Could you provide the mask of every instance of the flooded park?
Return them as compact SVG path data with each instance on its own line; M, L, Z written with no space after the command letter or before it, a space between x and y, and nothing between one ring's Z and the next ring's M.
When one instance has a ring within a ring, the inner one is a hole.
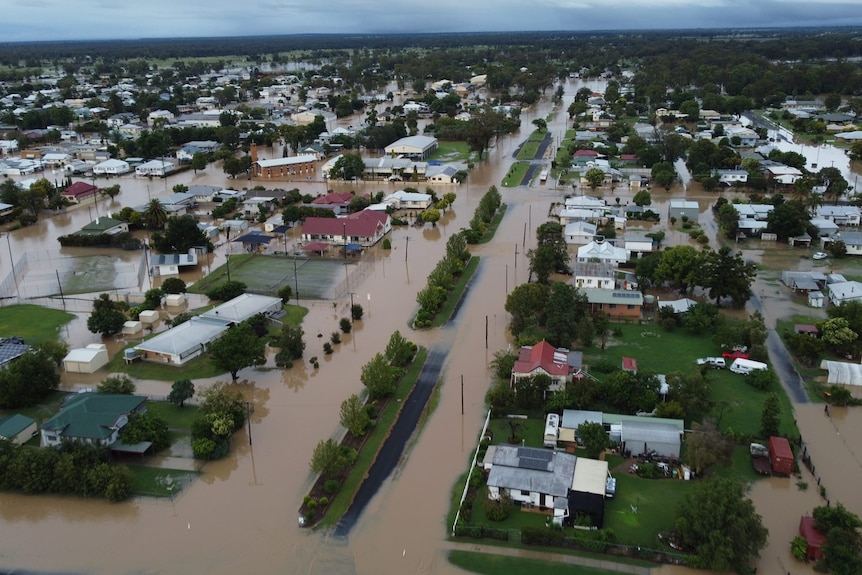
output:
M310 310L303 323L308 356L322 355L319 369L302 362L287 370L276 369L271 353L266 368L241 370L239 386L255 407L249 428L236 433L229 457L205 464L198 480L171 499L140 498L123 503L3 493L0 497L0 571L97 574L170 573L406 574L454 574L463 572L447 562L447 515L453 485L467 465L487 410L483 401L491 378L488 366L494 352L511 346L504 303L508 292L528 279L527 251L535 246L534 228L545 220L551 204L572 190L557 190L550 184L507 188L499 186L534 118L548 118L549 131L561 136L569 124L565 109L583 83L569 79L558 110L547 99L522 113L521 132L501 138L460 187L437 186L438 193L456 191L457 199L435 227L396 226L391 233L392 250L371 249L349 269L349 288L332 300L300 300ZM339 436L339 406L348 395L361 392L360 367L381 351L395 329L423 347L443 351L442 384L435 410L409 442L404 456L345 538L297 527L297 510L314 479L307 463L318 440ZM10 256L58 253L57 237L80 229L94 218L170 193L175 184L216 184L239 189L256 185L296 187L303 193L396 191L396 183L343 184L318 182L278 183L227 179L214 164L198 174L187 172L161 180L122 177L120 195L40 220L36 225L6 233L0 244L0 278L10 273ZM437 330L413 331L408 323L417 310L416 295L444 251L448 235L468 226L477 204L490 185L497 185L508 208L492 243L470 247L481 262L460 310L450 323ZM797 423L828 497L862 514L862 496L856 486L862 478L862 411L835 408L827 418L819 404L795 404ZM758 565L758 574L810 573L814 570L793 560L788 549L801 515L822 504L815 477L803 471L808 490L798 489L795 479L770 478L753 483L749 492L770 531L770 541ZM781 317L808 311L772 280L759 278L754 288L770 329ZM694 185L654 191L653 208L667 225L667 199L685 197L699 202L703 226L715 247L716 232L709 209L717 195L704 193ZM323 356L321 344L349 311L351 292L366 313L331 355ZM86 329L86 310L69 300L76 317L61 333L73 348L99 340ZM746 258L769 264L772 259L813 265L795 255L773 256L769 250L788 251L788 246L740 246ZM194 282L242 248L223 241L198 270L182 278ZM138 392L167 396L171 382L140 381ZM96 383L104 376L64 375L64 385L71 389ZM30 267L44 277L55 273L47 254ZM687 234L668 233L666 246L689 241ZM612 191L625 204L633 196L626 188ZM655 573L685 573L684 568L655 567ZM126 264L135 267L139 253L122 255ZM150 288L148 277L142 285L123 289L136 292ZM110 342L113 353L127 342ZM63 256L77 255L75 250L63 249ZM194 381L199 388L215 381ZM464 380L463 400L457 381Z

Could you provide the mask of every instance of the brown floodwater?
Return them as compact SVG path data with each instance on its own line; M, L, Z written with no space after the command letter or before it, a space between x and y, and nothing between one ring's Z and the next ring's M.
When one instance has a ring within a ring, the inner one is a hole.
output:
M452 485L465 468L485 414L484 397L490 378L487 366L494 352L511 346L503 306L507 292L527 279L527 251L534 243L532 232L564 192L541 184L526 188L499 188L509 208L494 242L472 249L483 259L466 300L453 324L440 330L413 332L407 324L417 308L415 297L444 250L447 235L467 225L478 202L489 186L501 182L517 145L531 129L531 120L551 113L551 103L544 102L523 114L521 134L503 137L462 187L439 186L438 191L454 190L459 198L436 227L393 229L391 252L376 248L367 253L350 283L366 315L329 357L321 348L349 310L349 295L341 295L334 301L306 301L306 357L321 357L319 370L304 362L287 371L275 369L272 353L265 368L240 372L242 393L256 405L251 422L252 444L245 429L236 435L229 458L205 465L200 477L171 501L145 498L119 504L63 498L3 494L0 498L0 567L91 573L276 573L445 574L462 572L446 562L444 540L449 526L444 525ZM346 541L297 528L297 509L314 479L307 465L317 441L340 434L337 411L343 398L360 391L359 368L384 346L395 329L419 344L448 348L438 405L390 479L385 482ZM121 177L122 195L42 220L35 226L12 232L8 237L10 251L57 250L56 237L78 229L93 217L167 193L177 183L211 183L241 188L257 182L226 180L216 167L195 174L188 172L161 181ZM862 453L862 446L856 444L862 419L852 411L826 420L816 407L799 409L796 416L822 479L836 499L859 508L847 478L862 476L849 454ZM751 493L768 526L775 525L775 535L761 562L767 574L770 556L780 557L798 521L790 516L817 503L814 487L802 493L787 479L758 482ZM676 188L655 193L656 206L666 222L666 198L683 196L699 200L704 217L712 196L698 197L694 189ZM62 333L75 346L96 340L86 329L84 309L74 309L76 317ZM563 104L548 123L552 132L561 134L566 126L565 110L581 83L569 80ZM140 381L139 390L152 395L167 395L169 382ZM103 376L64 376L64 386L91 386ZM326 190L322 182L277 184L315 194ZM205 266L216 267L237 247L221 245ZM398 189L393 183L359 184L357 192ZM0 275L9 273L8 259L0 244ZM671 244L689 241L683 234L669 238ZM628 202L631 194L618 189L613 193ZM183 276L188 282L200 277L204 270ZM124 343L108 342L113 352ZM463 415L460 381L464 377ZM178 310L164 310L165 319ZM198 387L213 381L195 381Z

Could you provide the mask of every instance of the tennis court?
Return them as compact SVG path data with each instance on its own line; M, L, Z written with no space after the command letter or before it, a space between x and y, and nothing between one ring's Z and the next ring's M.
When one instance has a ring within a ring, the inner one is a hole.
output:
M275 295L282 286L289 285L296 293L297 285L300 299L329 299L334 297L334 290L343 283L345 275L345 263L341 260L333 260L298 258L275 255L244 254L230 257L230 280L244 282L251 292ZM228 279L227 266L221 266L194 287L192 291L203 293Z
M26 298L52 296L62 293L65 295L102 292L120 289L139 289L142 274L145 270L140 252L114 255L105 254L74 256L67 256L51 251L34 251L24 253L15 265L17 285L21 296Z

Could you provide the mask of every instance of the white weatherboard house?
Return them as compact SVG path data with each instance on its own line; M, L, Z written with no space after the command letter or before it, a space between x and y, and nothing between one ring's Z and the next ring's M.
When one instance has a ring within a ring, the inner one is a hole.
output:
M127 173L131 170L130 166L126 161L115 159L109 159L94 166L92 170L94 174L99 175L115 176Z
M496 500L505 495L515 502L553 511L554 515L562 517L568 514L568 496L572 483L577 457L563 452L535 448L504 445L496 445L494 451L487 483L489 491L488 498Z

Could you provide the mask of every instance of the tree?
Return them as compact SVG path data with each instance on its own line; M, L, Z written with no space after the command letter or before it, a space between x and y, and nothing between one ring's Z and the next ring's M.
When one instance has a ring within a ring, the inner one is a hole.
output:
M803 234L806 230L809 224L809 213L802 201L792 200L780 204L774 207L767 217L767 231L778 235L779 240L783 240Z
M654 278L658 284L667 282L681 293L688 293L690 289L699 284L702 273L704 256L692 246L683 245L670 248L662 253L660 262L654 273Z
M294 360L300 359L303 355L306 345L303 339L304 333L300 326L296 325L285 324L280 331L278 345L280 349L276 356L276 362L280 367L284 367Z
M728 462L733 448L732 444L725 439L712 420L707 419L700 423L692 423L692 432L686 436L685 443L684 460L699 476L715 464Z
M505 310L511 315L510 330L515 338L529 328L544 325L545 319L545 307L550 291L550 287L546 285L533 283L525 283L516 287L506 298Z
M0 408L13 409L34 405L44 398L50 391L57 388L60 382L60 376L57 364L49 350L40 346L34 346L30 352L23 355L0 371Z
M769 437L778 435L780 422L780 403L777 395L772 391L767 397L763 405L761 415L761 432L764 437Z
M749 571L751 562L757 558L767 542L768 530L763 527L761 517L756 511L752 502L744 496L743 485L735 480L727 477L714 477L697 484L677 507L675 525L684 546L694 550L703 566L720 571L732 569L741 572Z
M862 526L862 521L859 516L846 509L842 503L838 502L835 506L830 505L817 507L812 512L817 530L826 535L827 542L823 549L824 554L833 573L837 575L853 575L862 572L862 536L859 531Z
M262 365L266 362L265 351L265 342L256 335L248 323L244 322L229 329L219 338L212 342L209 346L210 357L216 367L230 373L233 381L237 382L237 374L241 369L252 366Z
M143 215L143 220L146 226L151 229L159 230L163 229L168 220L168 216L167 212L162 204L159 200L154 198L148 203Z
M638 191L635 195L633 199L634 204L638 206L647 206L652 204L650 191L643 189Z
M204 170L207 165L207 158L205 153L201 152L194 153L191 161L191 165L195 173L200 170Z
M87 321L88 330L94 333L98 333L105 337L109 337L121 331L126 320L125 314L117 309L111 308L101 308L93 311Z
M508 381L510 379L514 365L517 360L517 355L501 350L494 353L490 365L495 375L498 379Z
M403 368L407 366L412 360L416 351L416 345L409 341L400 334L400 331L396 330L390 337L384 352L384 356L391 365L396 367Z
M751 285L756 274L756 267L752 264L745 263L740 252L733 254L729 247L723 246L716 252L709 252L704 259L705 275L702 287L708 288L710 297L715 298L717 306L723 297L731 297L734 307L741 308L751 296Z
M850 328L848 320L842 317L835 317L818 324L817 326L821 334L822 340L840 355L845 355L852 352L855 343L858 339L858 334Z
M547 122L543 119L541 118L537 118L532 121L532 125L536 126L536 130L539 132L543 132L547 130Z
M355 394L353 394L341 403L340 412L340 421L341 425L348 429L349 432L356 437L362 437L366 432L368 426L370 425L371 421L360 398Z
M314 449L310 465L313 472L318 474L323 477L334 478L340 475L351 463L350 459L345 454L339 445L333 438L325 440L321 440Z
M183 379L174 382L172 385L171 390L167 398L170 403L178 405L180 408L184 407L184 402L194 396L195 390L194 384L188 379Z
M430 208L425 210L422 214L422 221L426 223L432 223L432 226L435 227L441 216L439 210L435 208Z
M362 367L360 379L364 386L368 389L370 399L381 399L390 396L395 392L398 375L398 370L389 364L386 360L383 354L377 353L372 359Z
M599 168L589 168L584 175L590 188L594 190L598 187L604 182L605 178L605 172Z
M587 422L579 425L577 429L577 435L579 443L583 444L589 458L598 459L600 455L606 448L610 446L610 439L602 424L595 422Z
M186 293L187 289L186 283L182 279L175 277L170 277L163 280L161 287L162 291L166 294L177 294Z
M152 442L152 452L156 453L170 446L170 442L168 426L165 420L151 412L144 412L130 414L127 425L123 427L120 433L120 437L123 442L129 444L134 444L144 442Z
M154 249L162 253L187 253L194 247L205 247L211 251L212 244L200 228L196 219L191 214L179 217L173 217L168 220L164 232L155 232L152 237Z
M553 282L550 287L550 292L548 296L544 314L547 339L551 345L559 347L569 347L578 335L579 322L587 315L588 302L585 295L581 294L574 286L564 282Z
M232 299L244 293L247 287L245 283L235 280L231 280L220 284L212 288L206 292L207 297L212 300L227 301Z
M133 395L136 390L136 386L132 380L126 375L122 374L110 376L103 380L97 387L97 393Z
M340 156L329 172L328 177L331 180L346 180L361 179L365 169L365 165L360 154L347 153Z

